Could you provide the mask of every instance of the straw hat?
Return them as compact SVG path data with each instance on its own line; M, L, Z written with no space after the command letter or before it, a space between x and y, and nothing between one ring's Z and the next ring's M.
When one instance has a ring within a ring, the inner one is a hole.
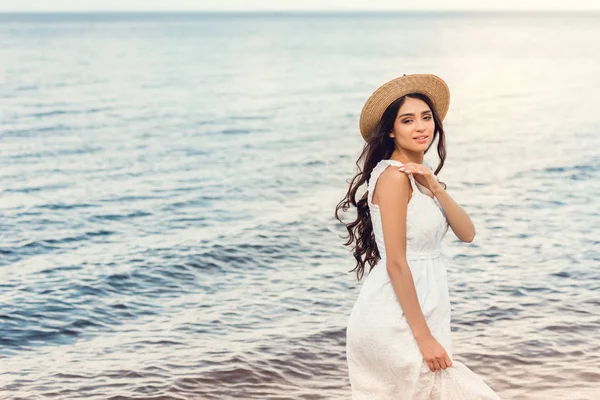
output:
M409 93L415 92L427 95L431 100L441 122L445 117L449 107L450 94L449 89L445 82L440 78L431 74L417 74L405 75L394 79L384 84L374 91L368 99L362 109L359 122L361 134L365 140L370 136L379 122L386 108L397 99Z

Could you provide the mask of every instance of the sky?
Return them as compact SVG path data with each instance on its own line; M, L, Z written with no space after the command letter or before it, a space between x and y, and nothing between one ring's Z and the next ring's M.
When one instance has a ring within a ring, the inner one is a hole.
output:
M600 11L600 0L456 0L414 0L410 1L402 0L286 0L136 0L0 0L0 12L15 11L157 11L301 11L323 11L327 10L342 11L361 10L456 11L470 10L483 11L584 11L590 10Z

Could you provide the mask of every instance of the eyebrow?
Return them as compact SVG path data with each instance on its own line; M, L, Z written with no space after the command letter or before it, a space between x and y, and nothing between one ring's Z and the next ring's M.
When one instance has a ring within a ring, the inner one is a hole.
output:
M416 115L413 113L404 113L406 114L399 115L398 118L405 116L412 116ZM422 112L420 113L422 114L431 113L431 110L427 110Z

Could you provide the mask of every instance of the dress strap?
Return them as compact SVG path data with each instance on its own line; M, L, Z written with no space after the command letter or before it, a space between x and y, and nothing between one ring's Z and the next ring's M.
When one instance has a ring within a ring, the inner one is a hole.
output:
M367 195L369 205L373 205L372 201L373 195L377 181L382 172L386 169L388 165L385 161L387 160L380 160L376 166L373 169L368 180L367 185L368 197Z

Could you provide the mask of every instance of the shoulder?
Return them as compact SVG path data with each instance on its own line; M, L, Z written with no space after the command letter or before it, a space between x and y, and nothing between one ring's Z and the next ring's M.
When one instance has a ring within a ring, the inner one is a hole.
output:
M379 180L380 185L378 185L382 192L386 192L386 196L402 196L409 193L408 187L409 183L409 178L407 174L399 170L397 166L393 165L389 165L380 175Z
M391 164L386 164L382 173L381 172L380 180L389 182L394 183L400 183L409 181L407 174L401 171L400 171L399 167Z
M407 174L401 171L396 165L391 165L381 174L377 188L377 203L382 214L383 219L385 214L393 219L397 217L396 213L401 212L401 205L404 205L404 210L406 210L410 197L410 193L409 189L410 185L409 178Z

